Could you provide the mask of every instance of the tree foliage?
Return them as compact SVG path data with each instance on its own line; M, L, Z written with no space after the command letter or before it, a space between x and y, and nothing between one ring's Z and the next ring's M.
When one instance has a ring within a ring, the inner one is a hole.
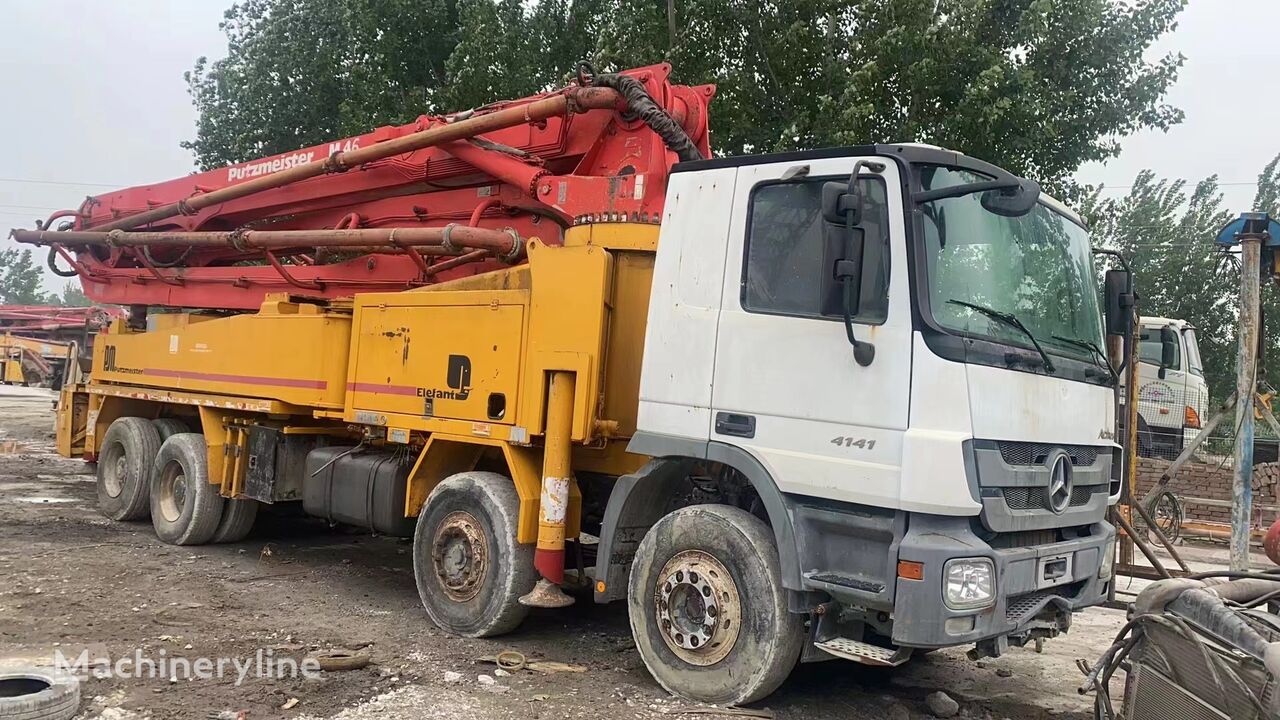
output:
M1119 137L1140 129L1165 129L1181 119L1181 112L1161 102L1183 59L1174 53L1149 63L1143 55L1157 38L1172 29L1185 0L853 0L539 0L244 0L228 11L222 26L228 38L228 58L211 63L202 58L186 76L199 117L196 138L187 145L204 168L285 151L364 131L374 126L527 94L561 83L581 58L593 58L603 70L670 61L680 82L717 84L712 123L717 152L732 154L871 142L918 141L940 144L1055 184L1085 162L1115 156Z
M77 281L69 281L64 284L60 295L55 295L51 298L57 304L64 307L88 307L95 304L84 294L81 284Z
M1096 187L1084 196L1080 209L1093 230L1095 244L1121 250L1132 264L1141 296L1141 314L1187 320L1195 324L1212 399L1222 400L1234 392L1237 345L1239 266L1234 254L1220 251L1213 242L1219 230L1238 215L1239 209L1224 207L1217 176L1212 176L1190 186L1183 180L1159 179L1148 170L1140 174L1126 196L1108 198ZM1260 173L1254 209L1275 213L1280 210L1280 155ZM1266 283L1262 295L1263 313L1272 328L1280 317L1280 288ZM1264 367L1280 362L1280 336L1270 330L1266 341ZM1273 384L1280 376L1271 373Z
M201 57L185 77L198 114L196 139L184 144L205 169L362 133L377 125L407 122L421 115L465 108L503 98L520 96L556 83L591 49L585 22L597 2L551 0L529 7L519 0L244 0L227 11L220 26L228 38L228 57L212 63Z
M42 304L48 301L48 297L41 288L42 272L39 266L35 263L30 249L11 248L0 251L0 304L16 304L21 305Z

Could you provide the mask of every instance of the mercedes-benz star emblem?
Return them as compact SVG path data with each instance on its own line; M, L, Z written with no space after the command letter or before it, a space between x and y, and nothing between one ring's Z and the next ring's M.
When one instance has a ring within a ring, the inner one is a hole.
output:
M1059 451L1049 457L1049 479L1047 501L1050 510L1059 514L1066 510L1069 505L1073 488L1073 469L1070 456L1065 451Z

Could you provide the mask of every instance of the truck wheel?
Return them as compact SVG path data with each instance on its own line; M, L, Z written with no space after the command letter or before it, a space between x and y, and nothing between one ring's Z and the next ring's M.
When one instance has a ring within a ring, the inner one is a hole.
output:
M434 488L423 505L414 534L413 558L416 583L424 607L434 623L446 632L467 637L488 637L513 631L529 611L517 599L532 590L539 576L533 565L534 545L516 542L519 512L519 496L511 479L492 472L469 472L452 475Z
M161 444L157 431L148 419L138 417L121 417L112 422L104 436L97 464L97 490L99 511L106 517L119 521L140 519L146 517L148 511L149 481L152 466Z
M180 433L172 436L161 445L151 476L151 516L157 536L166 543L178 545L196 545L208 542L218 528L222 515L224 502L217 489L208 482L207 448L203 434L194 433Z
M162 442L166 440L174 434L191 432L190 428L184 421L173 418L158 418L150 421L155 427Z
M651 674L667 691L693 701L718 704L742 704L763 698L775 690L795 666L806 637L803 616L789 613L772 532L762 520L740 509L721 505L698 505L679 509L661 518L646 534L637 550L630 573L628 599L630 622L637 648Z
M220 522L211 539L212 543L232 543L241 541L251 532L259 509L259 502L251 499L226 499L224 503Z

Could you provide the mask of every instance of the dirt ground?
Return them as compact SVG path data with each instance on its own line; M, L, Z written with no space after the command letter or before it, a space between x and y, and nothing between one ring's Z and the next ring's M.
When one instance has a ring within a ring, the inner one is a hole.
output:
M337 648L366 651L374 662L361 670L321 673L319 679L249 677L238 686L234 672L220 679L87 677L82 686L82 718L228 718L308 718L667 718L687 716L692 706L668 695L650 678L633 646L623 605L598 606L585 599L566 611L536 611L515 635L493 640L463 640L439 633L421 609L413 581L409 542L327 527L323 522L298 517L262 516L249 539L238 544L183 548L160 544L148 523L114 523L97 515L94 480L85 464L53 453L51 394L41 390L0 386L0 665L50 665L55 652L109 662L141 651L147 657L251 658L261 651L278 658ZM788 719L929 717L925 696L940 689L959 701L964 718L1088 718L1091 699L1078 696L1076 658L1096 659L1124 621L1121 610L1094 609L1078 616L1071 634L1047 643L1043 654L1016 649L999 659L973 663L959 649L935 653L888 672L838 660L799 667L781 690L756 706ZM526 670L503 676L476 658L507 650L585 667L585 672L540 673Z

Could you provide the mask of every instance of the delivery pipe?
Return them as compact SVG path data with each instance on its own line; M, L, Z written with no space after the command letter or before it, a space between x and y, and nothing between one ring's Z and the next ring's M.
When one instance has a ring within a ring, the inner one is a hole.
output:
M209 192L197 194L181 200L95 226L93 230L131 229L180 215L193 215L205 208L322 175L341 172L363 164L506 128L538 122L549 118L594 109L611 109L620 106L622 98L616 90L600 87L572 87L559 94L444 124L439 124L405 136L346 151L339 151L324 159L296 166Z
M300 230L256 230L177 232L126 232L122 230L102 231L65 231L13 230L11 235L17 242L39 245L58 244L72 246L145 247L158 246L209 247L227 247L242 251L302 247L342 248L347 247L365 248L377 245L392 248L424 246L438 246L450 251L465 248L490 250L507 260L518 259L523 249L523 242L515 231L473 227L452 224L442 227L420 228L379 228Z

